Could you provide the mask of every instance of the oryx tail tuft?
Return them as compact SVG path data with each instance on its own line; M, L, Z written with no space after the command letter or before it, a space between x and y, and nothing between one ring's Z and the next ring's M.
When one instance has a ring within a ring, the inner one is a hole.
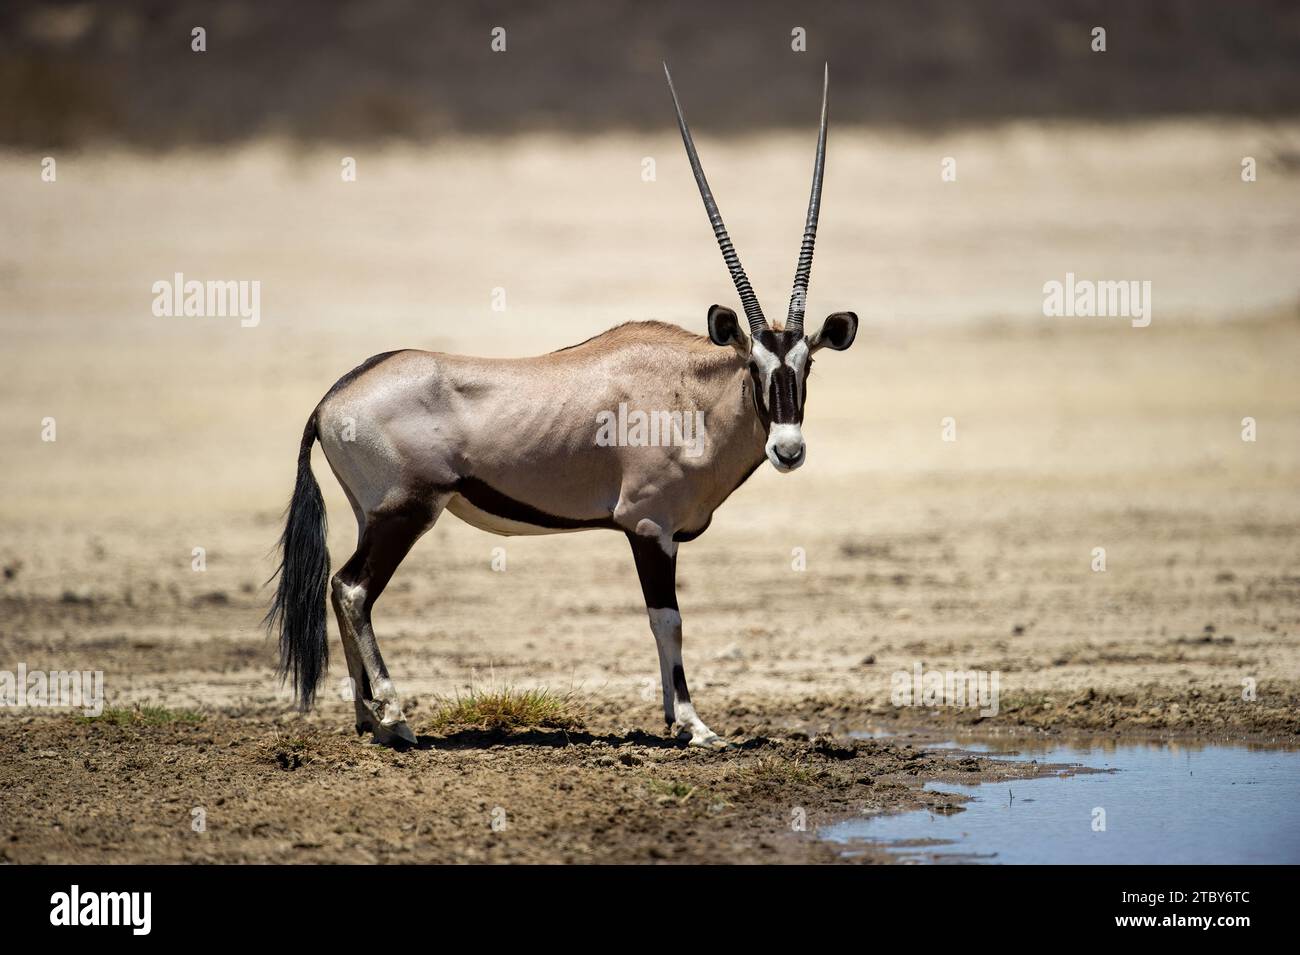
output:
M306 711L312 704L318 683L328 666L326 598L330 567L327 539L327 517L320 489L311 469L311 451L317 436L317 417L314 412L305 428L299 451L295 487L287 510L285 527L279 543L281 556L276 593L264 621L269 633L278 634L280 656L279 673L282 680L290 678L301 707Z

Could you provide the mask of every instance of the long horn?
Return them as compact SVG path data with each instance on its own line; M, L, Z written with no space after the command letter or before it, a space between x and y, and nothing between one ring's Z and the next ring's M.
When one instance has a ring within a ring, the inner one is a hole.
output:
M823 98L819 133L810 199L804 233L794 280L792 294L785 326L786 330L802 330L815 243L824 171L828 112L827 100L828 88L828 63L824 71Z
M681 134L696 181L718 243L744 308L752 332L756 334L768 326L758 301L728 234L706 179L666 63L664 69L673 99Z

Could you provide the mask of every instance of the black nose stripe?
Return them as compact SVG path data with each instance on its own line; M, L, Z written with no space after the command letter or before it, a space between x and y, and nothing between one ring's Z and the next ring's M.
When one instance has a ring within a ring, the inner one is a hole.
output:
M791 424L800 423L802 416L797 397L797 385L793 370L783 365L772 373L770 383L770 405L773 422L779 424Z

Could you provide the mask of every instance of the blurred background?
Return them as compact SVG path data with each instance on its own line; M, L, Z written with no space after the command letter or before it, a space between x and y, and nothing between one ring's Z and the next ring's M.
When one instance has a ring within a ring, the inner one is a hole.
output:
M837 124L931 129L1019 118L1141 119L1159 116L1293 116L1300 105L1300 7L1286 0L1152 0L1143 3L1007 0L972 4L949 0L885 3L831 0L805 5L765 0L736 5L713 0L437 3L414 0L329 0L317 3L200 0L97 2L10 0L0 12L0 143L38 147L112 141L153 149L196 144L224 146L272 134L304 142L392 139L423 142L454 132L656 130L666 122L660 62L668 59L686 88L709 87L724 95L693 96L690 115L710 131L732 133L807 127L821 59L834 64ZM179 39L201 24L209 33L208 53L197 59ZM1099 24L1110 32L1106 56L1092 55L1088 32ZM496 25L507 28L507 57L492 54L486 38ZM789 55L792 28L806 29L808 57Z
M808 409L809 466L787 477L761 468L680 561L694 685L770 695L841 690L888 699L889 681L857 666L870 653L883 673L913 665L1003 668L1008 692L1236 681L1240 664L1295 682L1300 455L1300 6L1292 2L683 3L177 2L8 2L0 6L0 592L0 647L24 659L106 668L110 696L283 707L258 622L303 423L334 380L372 354L404 346L518 356L564 347L624 321L657 317L703 333L710 303L737 304L685 160L659 63L668 60L726 222L769 315L783 312L806 210L823 61L831 73L830 150L808 321L847 307L863 317L855 348L817 360ZM493 539L446 518L416 549L378 609L381 643L404 690L449 692L489 663L508 681L610 685L640 706L639 683L657 676L634 573L617 534L509 540L510 573L491 573ZM1152 322L1043 316L1043 283L1081 278L1152 282ZM152 284L181 272L187 279L261 282L261 320L154 317ZM318 453L336 565L355 539L347 505ZM1209 663L1173 640L1211 622L1238 641ZM780 618L735 595L739 585L812 610ZM1108 545L1112 571L1092 574L1089 554ZM808 573L789 572L794 546L807 549ZM1258 421L1258 441L1240 440L1245 416ZM191 51L191 29L206 29L206 52ZM506 52L490 48L495 26L505 28ZM956 420L957 441L941 440L943 419Z

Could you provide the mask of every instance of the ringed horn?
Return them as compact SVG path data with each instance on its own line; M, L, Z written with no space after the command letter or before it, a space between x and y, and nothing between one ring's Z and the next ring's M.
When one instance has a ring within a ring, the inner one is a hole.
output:
M673 99L679 127L693 173L718 243L746 313L751 330L755 334L769 326L727 231L703 170L666 63L665 73ZM827 128L829 70L826 64L823 80L823 97L819 132L808 212L785 325L786 330L802 331L817 229L824 171Z

